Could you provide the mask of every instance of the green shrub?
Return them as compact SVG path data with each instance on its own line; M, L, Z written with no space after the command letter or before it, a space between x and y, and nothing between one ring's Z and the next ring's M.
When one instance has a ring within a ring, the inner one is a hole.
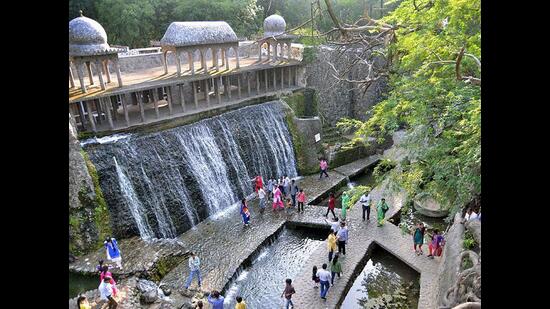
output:
M394 161L387 159L382 159L376 166L373 170L373 175L375 178L377 182L381 181L383 177L385 174L396 166L396 164Z

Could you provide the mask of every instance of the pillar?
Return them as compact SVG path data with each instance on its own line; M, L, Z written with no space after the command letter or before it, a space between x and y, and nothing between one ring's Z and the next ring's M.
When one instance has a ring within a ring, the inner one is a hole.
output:
M239 69L240 67L239 57L239 53L238 44L235 48L234 46L234 49L236 57L236 68Z
M166 98L168 105L169 111L169 115L172 115L172 99L171 86L168 86L166 87L165 88L166 93L165 91Z
M188 51L188 56L189 68L191 72L191 75L193 75L195 74L194 67L194 52Z
M284 89L284 71L285 67L282 67L281 70L281 89Z
M111 83L110 73L109 71L108 64L108 60L104 60L102 61L103 65L104 71L106 75L107 79L107 83Z
M167 51L163 51L163 59L164 73L167 74L168 74L168 70L167 57Z
M217 98L217 103L220 104L221 104L221 98L220 91L219 87L221 82L221 77L214 77L214 91Z
M110 103L110 98L108 97L106 98L100 98L100 102L102 102L102 104L106 112L109 125L110 129L113 130L114 128L114 126L112 118L111 107L109 103ZM109 100L109 102L106 101Z
M272 69L273 73L273 81L274 91L276 91L276 72L277 68L274 68Z
M220 49L222 61L221 64L223 67L225 64L225 49L223 48Z
M205 49L200 49L200 51L201 65L204 72L206 74L208 73L208 69L206 61L206 56Z
M127 127L128 126L130 126L130 124L128 112L127 101L127 94L122 94L120 96L122 103L124 114Z
M240 99L242 98L241 93L241 74L237 74L236 77L237 77L238 93L238 98Z
M224 51L225 61L225 66L228 71L230 69L229 65L229 61L228 52L227 50Z
M226 76L227 93L227 96L230 101L231 99L231 91L232 93L231 85L230 76Z
M158 99L159 101L158 94L158 89L156 88L152 90L152 93L153 97L155 112L157 120L158 119L160 118L158 104Z
M292 67L288 67L288 87L291 87L291 71Z
M85 121L85 115L84 111L83 102L81 101L76 103L78 107L79 117L80 115L80 120L82 127L83 130L86 130Z
M250 73L246 73L247 85L247 96L250 96L251 94L251 90L250 77Z
M209 90L209 79L205 79L207 80L204 80L204 86L205 84L204 91L205 99L207 103L207 107L210 107Z
M270 42L266 42L267 46L267 60L269 61L271 58L271 46Z
M141 121L144 122L146 121L145 113L144 111L143 96L143 92L136 92L136 95L140 112Z
M90 85L94 85L93 75L92 74L91 65L90 61L86 61L85 64L86 62L87 71L90 83Z
M82 68L83 63L81 62L76 62L75 65L77 69L77 73L79 80L82 92L85 93L87 92L86 87L84 80L84 74Z
M69 71L70 83L71 87L69 88L74 88L75 86L74 79L71 66L69 63Z
M215 64L216 71L219 72L220 70L218 56L219 49L217 48L211 50L213 50L213 57Z
M181 66L180 51L177 49L176 48L175 54L176 62L177 76L180 77L181 75Z
M216 62L215 52L215 48L210 48L212 56L212 68L215 68L216 66L217 60Z
M95 108L96 106L96 111L97 117L93 119L97 120L96 121L96 124L101 124L102 122L101 116L103 113L102 109L101 100L99 99L94 99L93 101Z
M87 110L88 114L88 118L90 125L91 123L92 130L93 132L97 132L96 127L92 111L91 105L91 101L89 100L87 101L86 102Z
M259 54L258 61L261 62L262 60L262 48L263 42L259 42L258 44L259 48Z
M193 96L194 100L195 108L198 109L198 98L196 88L196 82L192 81L194 82L190 82L192 83L193 92Z
M183 112L187 111L186 110L185 105L184 90L184 86L185 85L181 84L179 86L179 92L181 104Z
M101 60L97 59L95 61L96 70L99 78L101 90L105 90L105 84L103 78L102 70L102 66L100 61Z
M112 60L115 67L115 70L117 77L119 87L122 87L123 85L121 77L120 67L119 66L118 59Z
M265 87L265 91L267 94L268 90L268 70L264 70L264 75Z
M257 93L255 94L259 94L260 92L260 79L259 74L260 76L260 71L256 71L255 73L256 77L256 87Z

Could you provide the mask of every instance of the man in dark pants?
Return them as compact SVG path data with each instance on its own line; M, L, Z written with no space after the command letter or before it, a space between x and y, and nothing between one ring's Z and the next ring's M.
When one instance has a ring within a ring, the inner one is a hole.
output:
M299 191L299 189L295 183L295 181L293 178L291 181L290 189L290 193L292 201L292 204L293 208L296 207L296 196Z
M343 255L345 255L345 245L348 239L348 228L345 226L345 222L343 221L342 220L340 228L337 233L338 243L338 251Z
M365 221L365 210L367 214L367 220L370 220L370 216L371 198L370 193L366 194L366 191L361 197L359 201L361 202L363 211L362 216L363 221Z

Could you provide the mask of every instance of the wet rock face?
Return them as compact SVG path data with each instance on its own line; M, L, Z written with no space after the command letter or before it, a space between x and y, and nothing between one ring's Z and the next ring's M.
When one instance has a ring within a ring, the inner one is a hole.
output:
M140 279L139 279L137 283L137 288L140 293L140 302L144 304L149 304L153 303L159 298L157 285L153 282L148 280Z

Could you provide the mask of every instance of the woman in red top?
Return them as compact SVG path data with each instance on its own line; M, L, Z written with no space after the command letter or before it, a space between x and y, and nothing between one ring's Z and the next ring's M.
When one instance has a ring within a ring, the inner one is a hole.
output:
M334 218L337 218L334 211L335 205L335 199L333 191L331 194L330 192L330 197L329 197L327 213L326 212L325 217L329 217L328 216L329 211L332 212Z
M103 265L102 268L100 275L100 281L102 282L105 277L109 277L111 278L110 283L112 287L113 295L114 296L118 295L117 294L116 282L115 281L111 272L109 272L109 268L107 265Z
M263 182L262 177L258 175L257 177L256 175L256 181L255 179L256 183L255 188L256 193L258 192L259 188L262 188L263 186Z

